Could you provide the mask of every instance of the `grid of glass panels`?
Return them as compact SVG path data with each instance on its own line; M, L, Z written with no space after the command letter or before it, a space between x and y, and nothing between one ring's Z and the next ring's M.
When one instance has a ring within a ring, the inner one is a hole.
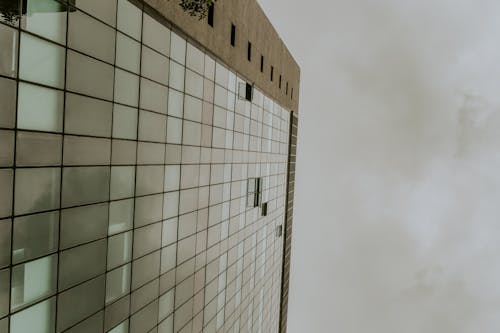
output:
M282 249L282 240L274 231L284 221L289 118L289 112L255 89L253 103L238 97L237 88L242 79L156 19L154 13L140 4L122 0L28 0L2 2L0 10L0 333L105 332L119 333L212 332L277 332L279 315ZM268 215L262 217L260 208L247 207L247 178L263 178L262 202L268 202Z

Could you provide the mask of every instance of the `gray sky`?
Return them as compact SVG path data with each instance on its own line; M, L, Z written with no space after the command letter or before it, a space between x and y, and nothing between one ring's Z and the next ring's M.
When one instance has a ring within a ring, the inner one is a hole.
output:
M301 66L302 71L298 163L288 332L383 333L500 333L500 41L500 5L500 1L474 0L258 0Z

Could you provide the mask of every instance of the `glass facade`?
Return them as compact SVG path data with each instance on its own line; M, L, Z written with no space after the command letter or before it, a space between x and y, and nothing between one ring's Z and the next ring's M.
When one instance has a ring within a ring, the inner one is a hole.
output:
M139 2L123 0L25 0L0 2L0 333L70 333L277 332L279 323L283 240L275 230L284 223L285 214L290 113L255 88L252 101L248 101L237 89L245 80L178 32ZM264 217L260 206L248 205L249 196L256 193L267 208ZM261 179L260 191L248 189L249 179Z

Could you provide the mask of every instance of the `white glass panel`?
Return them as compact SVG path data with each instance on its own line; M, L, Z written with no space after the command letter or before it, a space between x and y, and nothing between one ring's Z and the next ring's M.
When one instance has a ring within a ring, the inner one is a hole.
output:
M162 24L153 19L150 15L144 14L143 33L143 43L165 55L169 56L170 46L170 30Z
M126 265L118 268L108 273L106 279L106 304L108 304L119 298L129 292L130 288L130 282L131 264Z
M171 34L171 44L170 57L178 62L182 64L185 64L186 51L186 40L181 37L175 33L173 31Z
M118 32L117 34L116 57L116 65L125 69L127 69L135 73L139 74L140 64L140 44L127 36Z
M204 60L205 56L203 52L188 42L187 47L186 66L202 75L204 74Z
M27 34L21 33L20 60L20 78L22 79L60 88L64 88L65 49L59 46Z
M26 3L26 9L27 15L22 15L21 27L26 30L65 45L66 37L66 25L67 17L66 6L54 0L28 0Z
M178 165L168 165L166 166L165 167L165 178L164 191L167 191L166 192L175 190L179 189L180 173L180 166Z
M137 40L141 40L142 22L142 11L137 7L128 1L126 0L118 0L118 15L117 29L129 35Z
M173 89L169 89L168 113L170 115L172 115L181 118L183 115L183 110L184 94L181 92L177 91Z
M180 91L184 91L184 66L180 65L173 61L170 61L170 79L169 77L170 86Z
M128 199L126 200L116 201L110 203L109 230L108 232L110 235L125 231L130 230L132 227L134 212L134 199Z
M167 124L167 143L175 143L180 144L182 141L182 120L180 119L175 118L171 117L168 117Z
M52 298L13 315L12 314L10 332L13 333L53 333L55 329L55 298Z
M139 90L139 77L135 75L119 69L116 69L115 74L115 85L114 100L117 102L133 106L138 106Z
M133 108L121 105L115 104L113 112L113 138L119 138L135 140L137 137L138 110Z
M11 305L12 311L43 298L55 292L56 290L57 272L57 255L46 257L17 266L13 268L12 274L11 297L12 301Z
M129 327L128 320L126 320L114 328L110 331L107 333L128 333L129 331Z

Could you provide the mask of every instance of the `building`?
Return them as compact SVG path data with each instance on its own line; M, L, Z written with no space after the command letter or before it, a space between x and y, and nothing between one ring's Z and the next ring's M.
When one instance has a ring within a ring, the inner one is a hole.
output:
M174 1L158 0L137 1L127 0L0 0L0 333L107 332L117 333L212 332L285 332L286 323L298 98L300 70L255 0L219 0L204 21L186 15Z

